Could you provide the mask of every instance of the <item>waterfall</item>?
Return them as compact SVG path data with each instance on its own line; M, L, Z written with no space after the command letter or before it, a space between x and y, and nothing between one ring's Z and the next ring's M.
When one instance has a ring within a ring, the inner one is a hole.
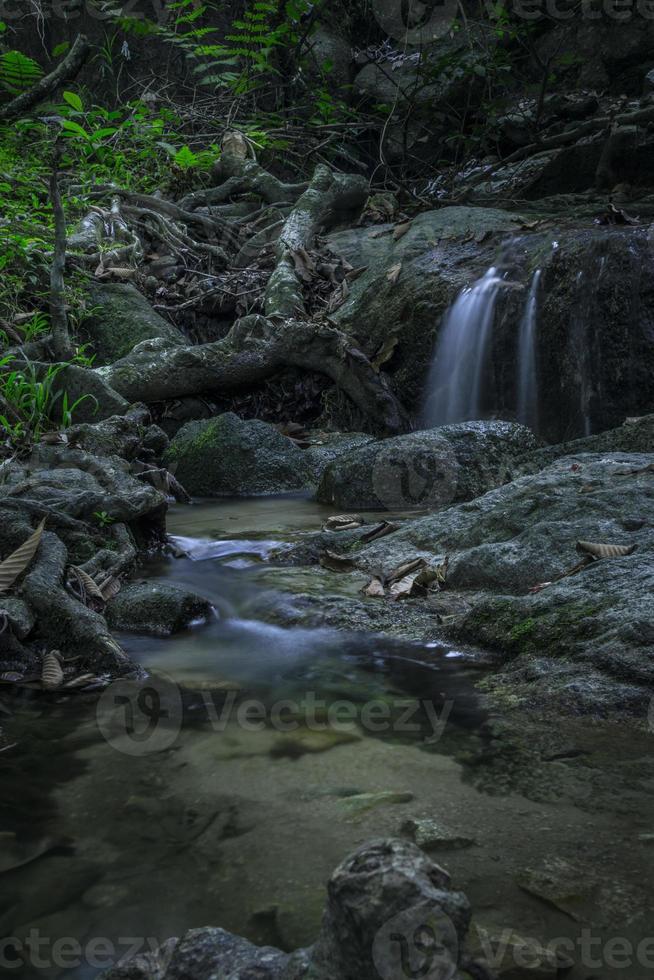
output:
M482 389L489 350L497 296L502 280L497 268L493 267L479 280L461 293L445 317L436 347L429 375L423 422L429 427L476 419L480 418Z
M538 428L538 385L536 348L537 344L537 318L540 280L542 275L541 270L537 270L533 277L523 318L520 325L518 349L518 402L517 415L520 422L536 432Z

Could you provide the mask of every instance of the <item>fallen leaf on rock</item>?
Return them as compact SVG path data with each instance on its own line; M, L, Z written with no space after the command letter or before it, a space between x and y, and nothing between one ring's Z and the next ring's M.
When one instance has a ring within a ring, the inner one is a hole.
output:
M19 576L27 569L35 555L38 548L45 525L45 517L30 537L22 545L0 564L0 593L7 592Z
M335 572L348 572L356 569L356 562L350 557L333 552L325 549L321 555L320 560L320 564L322 567Z
M394 241L400 240L410 229L412 224L412 220L410 220L397 225L396 225L392 236Z
M413 593L416 582L421 573L418 571L407 575L401 579L395 582L391 585L389 594L393 599L397 600L411 597Z
M118 578L111 576L100 586L101 593L105 602L107 602L118 594L121 589L121 584Z
M81 589L82 596L82 600L87 604L89 598L95 599L104 605L105 599L102 591L92 577L81 568L77 566L71 565L69 571L77 581Z
M387 521L383 521L375 526L369 531L362 535L360 539L361 543L369 543L384 537L399 529L399 525Z
M392 285L396 284L398 280L402 270L402 262L398 262L389 268L386 274L386 278Z
M41 683L43 688L51 691L60 688L64 679L64 674L61 665L61 653L58 651L51 651L43 656L42 663Z
M295 267L295 271L299 278L305 282L311 282L315 274L316 268L315 263L307 251L303 248L291 250L291 254Z
M579 553L589 555L595 560L623 557L631 555L636 551L637 545L632 545L628 546L586 542L584 541L578 541L576 545L576 549Z
M388 584L392 584L421 569L427 566L427 561L423 558L418 558L404 562L398 566L386 576Z
M371 580L363 589L362 592L369 597L385 597L385 588L383 582L379 577L375 576Z
M362 526L364 522L360 516L356 515L339 515L328 518L323 527L323 531L340 531L353 529Z
M397 335L390 335L380 347L371 360L371 364L374 370L378 373L382 365L388 361L392 356L399 341Z

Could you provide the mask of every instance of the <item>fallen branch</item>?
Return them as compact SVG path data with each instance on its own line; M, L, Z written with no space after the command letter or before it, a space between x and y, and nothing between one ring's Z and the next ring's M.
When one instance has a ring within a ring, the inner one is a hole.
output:
M277 265L268 283L265 295L265 311L267 315L293 316L305 311L302 286L296 270L293 254L306 252L313 247L318 232L334 223L338 216L362 208L368 195L368 183L360 176L336 174L321 164L316 169L310 185L300 198L284 224L277 245Z
M90 52L90 46L86 36L79 34L67 55L54 70L25 92L19 95L4 106L0 108L0 120L6 121L17 118L52 94L60 84L72 78L77 74L88 57Z
M142 351L93 372L128 400L150 403L211 391L229 392L260 383L286 367L296 367L327 375L342 389L365 416L371 430L397 434L408 429L408 416L383 379L344 333L327 324L288 319L272 320L255 314L237 321L225 339L216 342L192 347L177 347L155 351Z

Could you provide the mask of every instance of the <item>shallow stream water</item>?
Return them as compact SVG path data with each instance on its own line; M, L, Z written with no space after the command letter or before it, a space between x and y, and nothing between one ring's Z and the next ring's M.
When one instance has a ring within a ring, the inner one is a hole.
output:
M1 947L7 976L90 980L112 961L198 926L215 925L285 949L310 943L317 934L328 875L347 853L372 836L405 834L407 821L430 819L442 826L442 841L432 853L471 900L477 925L497 935L508 928L535 940L564 939L578 945L586 928L596 952L575 948L573 979L652 976L635 947L652 932L652 738L573 720L558 736L564 747L549 759L536 749L549 734L541 728L502 735L497 720L488 718L474 689L480 671L445 644L419 645L371 635L285 626L283 611L298 590L340 587L347 595L349 576L322 578L317 570L291 569L274 558L290 541L318 528L330 511L301 498L266 498L172 508L168 529L190 557L159 559L140 574L198 591L214 603L217 616L170 639L121 634L120 643L152 673L144 689L116 686L100 697L30 698L0 701L3 732L15 745L1 753L0 937L16 937ZM629 970L608 963L605 944L619 937L633 945Z

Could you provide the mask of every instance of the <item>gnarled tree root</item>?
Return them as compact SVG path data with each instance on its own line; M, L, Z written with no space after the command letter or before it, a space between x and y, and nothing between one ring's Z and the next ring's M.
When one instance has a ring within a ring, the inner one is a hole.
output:
M112 365L96 369L96 373L113 389L130 401L140 400L149 403L206 392L231 392L263 381L284 368L294 367L321 373L331 378L348 396L368 420L371 431L394 434L409 430L407 414L382 377L345 334L328 324L290 319L272 319L255 315L238 320L225 339L204 345L134 353Z

